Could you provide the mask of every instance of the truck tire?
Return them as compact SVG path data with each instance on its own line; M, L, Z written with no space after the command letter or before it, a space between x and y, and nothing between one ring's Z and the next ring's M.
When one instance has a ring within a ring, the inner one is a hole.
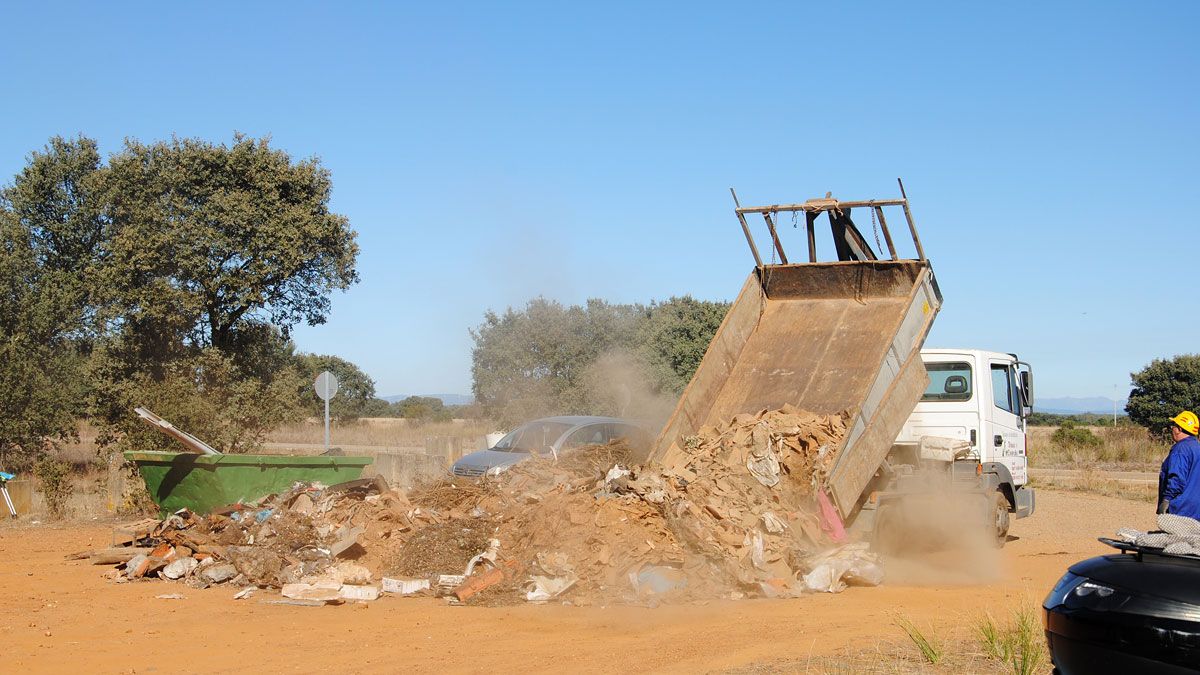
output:
M872 535L873 548L877 552L884 555L894 555L900 552L903 546L904 537L903 528L904 523L898 506L891 504L887 504L880 507L876 513Z
M995 535L995 543L998 548L1003 547L1006 542L1010 524L1009 504L1007 498L998 490L992 493L991 500L991 520Z

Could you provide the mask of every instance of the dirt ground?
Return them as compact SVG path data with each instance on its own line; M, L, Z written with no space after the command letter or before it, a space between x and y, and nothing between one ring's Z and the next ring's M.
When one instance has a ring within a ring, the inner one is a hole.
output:
M898 643L897 616L949 638L970 638L973 623L985 610L1003 618L1019 607L1037 605L1070 563L1112 550L1095 541L1124 525L1150 529L1154 512L1143 504L1111 497L1039 490L1036 516L1013 523L1010 540L995 561L944 555L920 565L892 565L885 586L783 600L713 601L698 605L647 607L591 606L450 607L439 600L385 597L371 604L313 607L261 605L266 591L244 600L232 600L234 589L219 587L202 590L165 582L114 584L101 576L108 568L64 559L65 553L109 545L112 522L37 524L19 522L0 526L0 632L4 637L0 671L30 673L80 668L102 673L203 672L393 672L401 668L440 672L539 671L607 672L633 669L660 672L701 672L749 668L766 671L794 669L795 660ZM185 599L158 599L156 595L182 593Z

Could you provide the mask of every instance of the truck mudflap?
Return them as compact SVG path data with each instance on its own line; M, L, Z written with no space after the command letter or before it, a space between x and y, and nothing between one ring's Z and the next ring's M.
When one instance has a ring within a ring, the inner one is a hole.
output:
M1016 489L1014 493L1015 503L1014 514L1018 519L1033 515L1035 508L1035 490L1027 485Z
M1001 491L1009 501L1010 511L1019 519L1032 515L1035 507L1034 489L1025 485L1018 486L1015 482L1009 468L1006 464L998 462L984 462L981 466L983 480L987 489L993 489Z

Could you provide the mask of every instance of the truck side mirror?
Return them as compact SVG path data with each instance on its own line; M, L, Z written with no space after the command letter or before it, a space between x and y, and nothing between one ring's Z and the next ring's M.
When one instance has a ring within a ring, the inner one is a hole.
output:
M1022 407L1023 417L1027 417L1032 414L1033 402L1033 387L1031 370L1023 370L1019 372L1020 390L1022 401Z

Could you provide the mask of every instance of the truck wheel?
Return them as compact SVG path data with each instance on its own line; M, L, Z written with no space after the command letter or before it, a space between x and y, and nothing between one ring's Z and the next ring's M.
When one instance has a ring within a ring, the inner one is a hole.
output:
M992 492L991 500L992 504L991 510L996 546L1003 547L1006 542L1010 524L1009 505L1007 499L1000 491Z
M880 507L875 515L873 537L873 547L879 554L892 555L898 553L902 546L903 537L901 517L896 506L889 504Z

